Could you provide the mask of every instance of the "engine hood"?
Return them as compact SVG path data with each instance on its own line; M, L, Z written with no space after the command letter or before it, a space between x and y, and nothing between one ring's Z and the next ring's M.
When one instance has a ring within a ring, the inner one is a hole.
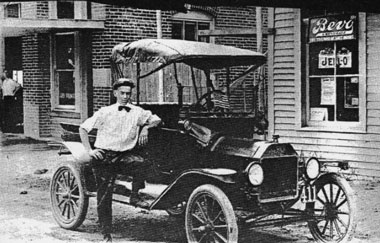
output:
M214 142L210 148L211 151L223 154L242 157L253 158L259 159L265 157L274 157L292 155L298 155L294 149L291 144L287 143L276 143L268 141L257 140L251 139L238 138L225 136L221 136Z

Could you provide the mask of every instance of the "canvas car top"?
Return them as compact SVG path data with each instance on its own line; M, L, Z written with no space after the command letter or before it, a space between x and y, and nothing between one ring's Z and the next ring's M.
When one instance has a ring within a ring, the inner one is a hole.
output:
M266 59L265 55L261 53L249 50L228 46L193 41L166 39L144 39L129 43L122 43L113 47L111 60L115 63L125 62L129 63L134 62L158 62L166 66L172 63L181 63L181 62L199 69L205 69L220 68L234 66L245 66L254 65L259 66L265 63Z

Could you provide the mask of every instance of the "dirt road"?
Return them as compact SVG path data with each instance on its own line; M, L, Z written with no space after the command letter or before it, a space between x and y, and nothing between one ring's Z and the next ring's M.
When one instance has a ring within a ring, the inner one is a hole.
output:
M56 165L61 161L66 160L69 156L57 156L57 148L50 147L44 142L29 140L19 136L0 134L0 243L49 242L53 243L78 242L97 242L101 239L101 235L98 231L94 197L90 199L89 211L83 225L76 231L69 231L58 227L51 214L48 189L50 178ZM114 242L186 242L182 223L170 217L163 211L147 211L114 203L114 223L115 229ZM380 242L380 232L377 228L380 224L380 181L350 181L357 195L358 207L358 227L353 242ZM261 242L265 243L282 242L313 242L312 238L305 223L288 225L281 227L269 227L262 229L246 229L239 232L241 236L239 242ZM47 173L39 174L33 174L39 169L47 169Z

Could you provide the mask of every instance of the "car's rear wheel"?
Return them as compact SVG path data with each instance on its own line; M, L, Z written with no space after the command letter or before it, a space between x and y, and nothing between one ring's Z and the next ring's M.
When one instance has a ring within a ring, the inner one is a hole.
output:
M73 230L80 226L84 220L87 214L89 198L85 194L83 186L80 179L80 175L76 168L69 164L60 167L56 170L52 178L50 186L50 193L51 205L53 213L54 218L59 225L63 228Z
M318 179L315 184L316 185L317 201L306 205L308 213L311 217L308 224L311 233L317 242L341 242L347 242L352 238L356 227L356 217L355 219L356 206L353 191L346 180L335 174L330 174Z
M238 229L236 217L232 205L230 201L223 191L216 186L207 184L200 186L193 191L188 201L185 218L185 225L187 238L188 242L229 242L233 243L238 241Z

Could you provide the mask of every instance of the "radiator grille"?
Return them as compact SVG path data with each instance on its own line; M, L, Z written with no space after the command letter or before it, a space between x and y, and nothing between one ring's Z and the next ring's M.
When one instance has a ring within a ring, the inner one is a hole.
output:
M293 197L297 195L298 169L298 158L295 156L286 156L284 157L274 157L264 158L261 160L264 173L264 180L261 186L260 200L265 200L274 199L282 197Z

